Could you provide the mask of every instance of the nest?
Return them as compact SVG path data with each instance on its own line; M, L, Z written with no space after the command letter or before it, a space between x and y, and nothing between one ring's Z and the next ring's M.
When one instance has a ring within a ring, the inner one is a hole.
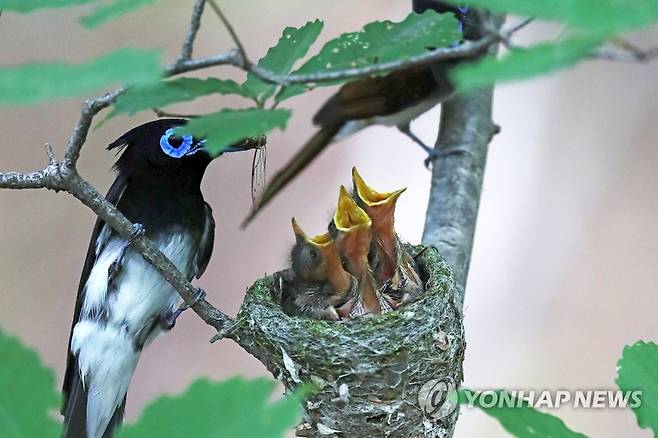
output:
M260 279L249 288L237 319L240 326L254 338L253 349L275 377L290 389L302 383L311 382L317 389L305 402L305 422L298 430L298 436L377 437L381 436L428 437L441 437L446 435L457 414L456 410L442 418L434 419L425 415L419 406L418 395L420 388L431 379L448 380L458 385L461 381L464 344L461 314L451 292L452 276L450 269L434 248L406 246L416 257L426 292L419 300L382 315L361 317L340 321L324 321L287 316L280 308L281 293L277 274Z

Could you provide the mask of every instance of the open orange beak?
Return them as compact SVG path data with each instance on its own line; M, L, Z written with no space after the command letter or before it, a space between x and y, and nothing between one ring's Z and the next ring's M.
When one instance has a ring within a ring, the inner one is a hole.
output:
M384 207L389 206L394 209L396 202L400 195L406 191L406 187L392 192L378 192L366 184L354 166L352 170L352 175L355 192L359 199L366 207L366 211L374 210L378 207ZM374 222L376 218L372 218Z
M334 217L334 223L338 232L337 240L341 254L347 258L351 266L352 274L359 278L368 267L368 253L372 239L371 228L372 221L365 211L356 204L344 186L341 186L337 208Z
M373 233L378 251L380 263L376 269L376 273L377 279L381 282L386 280L392 277L395 271L398 257L397 252L397 238L394 227L394 219L396 203L399 196L407 189L405 188L391 192L378 192L367 185L354 166L352 170L353 182L356 196L372 220Z
M359 228L369 228L371 224L371 219L363 209L358 206L344 186L341 186L339 196L337 207L334 217L334 222L338 230L344 232L349 232Z

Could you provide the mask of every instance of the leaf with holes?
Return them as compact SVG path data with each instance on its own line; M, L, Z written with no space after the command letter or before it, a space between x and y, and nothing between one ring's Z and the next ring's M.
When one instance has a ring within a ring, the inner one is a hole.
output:
M612 33L634 29L653 24L658 23L658 0L524 0L470 0L466 2L471 6L486 9L497 12L562 21L572 26L586 29L599 33ZM456 5L462 4L462 0L445 0Z
M458 89L464 90L491 85L495 82L501 82L526 79L535 76L548 73L572 65L592 52L602 41L597 38L573 38L554 43L543 43L526 49L515 51L500 59L489 57L477 62L456 67L450 74Z
M276 45L270 48L265 56L259 60L258 65L276 74L283 75L289 73L296 61L305 56L311 46L315 41L319 35L323 27L323 22L318 20L307 23L300 28L289 27L285 28L281 37ZM250 72L243 86L250 91L259 101L263 102L273 95L278 85L263 82Z
M161 108L174 103L190 101L200 97L216 93L221 95L234 94L251 97L241 85L232 80L222 80L214 78L203 79L193 78L180 78L172 80L146 84L130 88L118 98L111 113L110 117L125 113L131 115L143 110L155 108Z
M207 140L206 146L211 154L218 155L228 146L244 139L264 134L275 128L284 129L291 114L291 110L281 109L269 110L254 108L240 110L226 109L191 120L188 124L176 129L182 133L187 133Z
M55 380L53 371L44 366L35 352L21 344L16 338L10 337L0 330L0 386L0 436L5 438L50 437L55 438L61 435L61 426L52 418L52 412L58 408L60 398L54 387Z
M537 410L529 406L527 401L515 398L503 391L491 391L479 392L467 390L459 390L459 403L479 408L488 415L496 419L507 432L518 438L587 438L586 435L571 431L560 418ZM500 401L504 393L505 403L496 403L490 408L491 400Z
M650 428L654 433L654 437L658 437L658 345L652 342L644 342L640 341L632 346L626 346L620 359L617 364L617 376L616 383L622 391L641 391L641 402L639 406L631 407L641 428Z
M160 51L123 48L81 64L53 63L33 63L0 69L0 105L29 105L51 100L78 97L112 85L125 83L138 84L156 80L161 74L162 70L159 64Z
M378 21L367 24L360 32L347 33L326 43L318 54L312 57L297 70L294 74L313 74L367 66L373 64L399 60L424 53L429 49L450 46L460 41L461 37L457 21L453 14L438 14L431 9L421 14L412 13L399 23L388 21ZM283 88L275 100L279 102L306 91L310 85L294 85ZM323 82L316 85L331 85L343 81Z
M133 438L150 436L164 438L184 437L233 438L253 437L264 438L280 438L301 420L301 407L300 402L302 395L299 391L292 395L268 404L275 386L275 381L263 378L250 380L237 377L218 383L202 380L195 381L182 395L174 397L163 397L148 405L136 423L125 427L117 434L119 438Z

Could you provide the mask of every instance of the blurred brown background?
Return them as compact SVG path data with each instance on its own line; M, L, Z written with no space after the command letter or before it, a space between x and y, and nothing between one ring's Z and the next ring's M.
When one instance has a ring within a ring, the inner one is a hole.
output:
M569 71L530 82L498 87L495 100L495 120L503 129L491 145L466 301L467 356L465 385L472 388L545 389L614 388L615 364L624 345L640 339L658 339L658 146L658 62L645 66L590 62ZM218 224L214 258L199 285L208 291L210 301L232 315L237 311L246 287L256 278L284 267L292 240L289 222L293 214L309 232L320 232L330 216L339 185L349 182L350 168L356 164L366 179L382 189L409 188L399 203L396 223L403 238L416 243L421 238L430 174L422 166L422 151L392 129L372 128L331 148L258 218L246 232L238 228L250 205L250 155L225 157L211 166L204 181L204 194L213 207ZM69 195L42 191L0 191L0 326L36 349L61 381L76 288L94 218L92 213ZM0 66L35 60L84 60L119 46L162 47L167 63L175 58L188 22L191 3L170 0L134 13L91 33L74 21L84 10L53 10L27 16L5 13L0 19ZM266 375L264 367L229 341L209 345L211 330L191 313L184 315L173 332L156 341L143 355L128 397L128 416L133 419L144 404L161 394L180 392L199 375L221 379L237 374L249 376ZM326 23L321 42L377 18L401 19L410 9L407 1L261 1L225 2L225 12L233 20L252 58L261 57L287 24L296 26L320 16ZM35 107L0 109L1 139L0 169L33 170L45 165L43 143L50 142L60 157L79 109L78 99ZM103 147L129 128L155 117L147 112L132 118L118 117L92 133L80 163L80 172L104 192L113 178L109 170L114 158ZM323 88L285 104L296 111L286 131L271 134L268 163L271 175L311 133L310 117L331 91ZM637 429L633 415L627 411L561 409L558 413L574 429L594 437L649 437L651 433ZM225 51L233 46L217 18L207 12L194 55L202 56ZM495 422L476 410L465 409L458 426L457 437L507 437ZM222 97L177 107L182 111L209 111L220 105L243 106L246 101ZM428 143L435 138L438 109L418 119L413 127ZM559 29L537 25L520 36L525 41L559 34ZM636 34L635 41L647 45L657 42L656 30ZM235 68L216 68L213 73L241 78Z

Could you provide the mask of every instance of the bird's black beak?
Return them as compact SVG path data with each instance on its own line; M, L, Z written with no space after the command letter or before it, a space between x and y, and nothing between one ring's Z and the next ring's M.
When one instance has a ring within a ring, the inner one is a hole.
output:
M226 153L236 152L240 152L257 149L262 147L266 145L266 140L265 136L260 136L258 137L250 138L239 141L239 142L225 148L220 152L220 155Z

